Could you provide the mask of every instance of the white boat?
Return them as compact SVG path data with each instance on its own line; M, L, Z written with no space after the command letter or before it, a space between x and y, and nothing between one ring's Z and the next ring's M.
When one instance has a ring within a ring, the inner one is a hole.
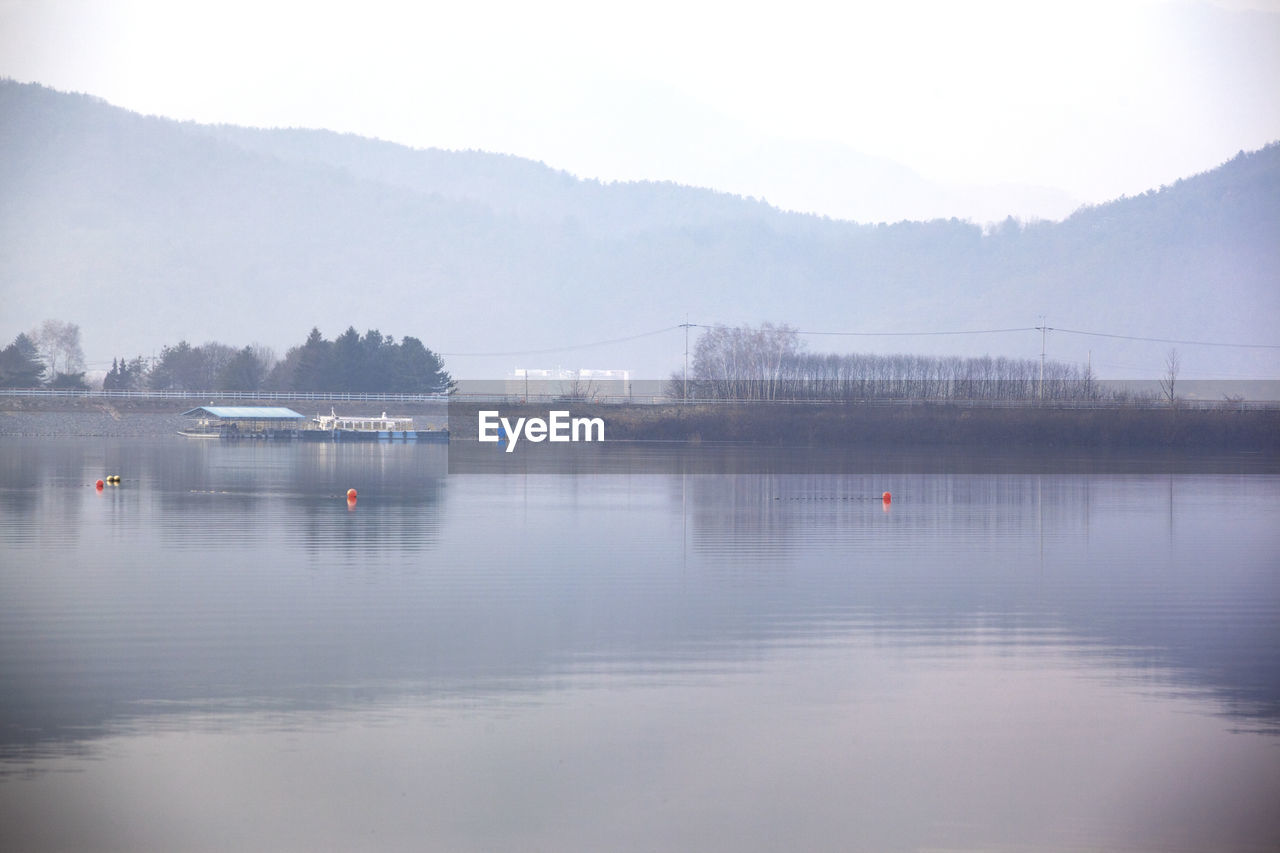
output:
M447 435L447 431L433 430L416 430L413 417L399 417L389 416L384 412L379 416L339 416L332 410L329 416L319 415L312 421L313 427L303 435L309 438L329 437L335 440L396 440L413 441L430 434ZM313 437L306 433L317 433Z
M191 439L221 439L222 433L217 429L194 427L189 427L178 430L178 435Z

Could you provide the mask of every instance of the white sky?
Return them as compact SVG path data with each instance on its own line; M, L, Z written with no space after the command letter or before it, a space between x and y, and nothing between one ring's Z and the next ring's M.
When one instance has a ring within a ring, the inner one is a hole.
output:
M1062 189L1081 201L1101 201L1211 168L1241 149L1254 149L1280 137L1280 1L1195 3L1152 0L862 3L798 2L763 4L655 0L625 6L596 2L359 3L147 0L0 0L0 75L96 95L131 110L205 122L331 128L423 147L476 148L531 157L579 175L607 179L669 179L754 195L749 161L734 164L746 141L784 161L814 143L895 160L931 179L956 184L1018 182ZM822 199L797 193L784 206L825 212Z

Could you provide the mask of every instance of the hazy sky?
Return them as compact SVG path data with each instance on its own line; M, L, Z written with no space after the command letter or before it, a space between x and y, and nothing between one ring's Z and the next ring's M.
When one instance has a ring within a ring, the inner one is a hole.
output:
M826 212L831 199L785 182L789 162L813 150L890 158L933 180L956 184L1015 182L1057 188L1082 201L1101 201L1187 176L1280 137L1280 1L1198 3L1125 0L1050 2L712 3L658 0L625 6L598 2L371 3L277 2L110 0L0 0L0 75L96 95L129 109L179 118L260 126L326 127L423 147L476 148L530 157L586 177L669 179L766 197L782 206Z

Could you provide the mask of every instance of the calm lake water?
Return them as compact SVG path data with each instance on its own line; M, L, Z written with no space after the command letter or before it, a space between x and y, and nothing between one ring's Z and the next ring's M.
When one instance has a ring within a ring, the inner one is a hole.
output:
M1267 459L1046 459L696 447L598 446L566 469L450 474L445 446L218 443L169 438L0 438L0 850L906 851L1280 850L1280 467ZM124 482L97 492L93 481L112 472Z

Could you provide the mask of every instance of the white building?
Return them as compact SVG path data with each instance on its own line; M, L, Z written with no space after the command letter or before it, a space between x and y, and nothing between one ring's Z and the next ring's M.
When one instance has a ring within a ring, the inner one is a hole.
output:
M531 398L544 396L588 400L600 397L624 397L629 395L631 390L631 372L625 369L571 368L556 367L552 368L516 368L505 379L506 393Z

